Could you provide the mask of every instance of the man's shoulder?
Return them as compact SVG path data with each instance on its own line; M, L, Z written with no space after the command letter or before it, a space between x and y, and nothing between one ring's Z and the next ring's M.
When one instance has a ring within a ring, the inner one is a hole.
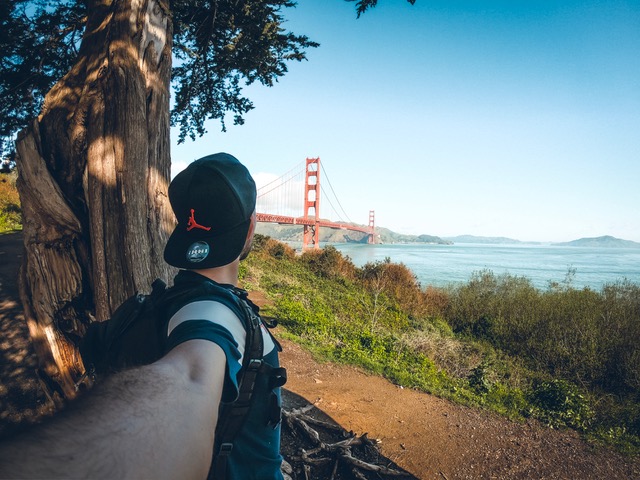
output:
M223 301L218 298L211 298L204 297L193 299L181 305L170 317L168 327L168 335L179 325L184 322L198 320L211 322L225 328L234 334L234 337L244 334L244 328L243 323L239 317L238 312L233 309Z

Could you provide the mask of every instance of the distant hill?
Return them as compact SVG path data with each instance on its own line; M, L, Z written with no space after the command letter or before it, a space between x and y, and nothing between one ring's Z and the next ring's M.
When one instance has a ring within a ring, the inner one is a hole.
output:
M488 244L517 244L524 243L519 240L509 238L505 237L488 237L469 235L461 235L453 237L445 237L445 239L451 241L455 243L465 243Z
M397 233L385 228L380 227L376 227L376 232L378 236L378 242L383 244L404 243L453 244L448 240L444 240L439 237L425 234L421 235L409 235ZM256 233L269 236L277 240L283 241L298 242L302 241L303 230L302 226L292 226L267 223L258 223L256 229ZM320 228L320 241L334 243L362 242L366 234L345 230L337 230L326 228Z
M602 237L587 238L583 238L567 242L559 243L555 243L552 245L565 246L588 247L611 248L640 248L640 243L621 239L610 236L600 236Z
M489 237L469 235L462 235L451 237L440 237L426 234L418 235L401 234L382 227L376 227L377 243L389 244L415 243L449 245L456 243L495 244L538 244L542 242L525 242L515 239L504 237ZM565 246L609 248L640 248L640 243L608 236L603 236L592 238L583 238L567 242L554 243L550 245ZM256 232L284 242L302 242L303 226L294 226L265 223L258 223ZM320 241L331 243L366 243L366 234L353 231L322 228L320 232Z
M449 245L453 242L436 236L424 234L418 235L413 235L401 234L382 227L376 227L376 231L380 238L381 242L385 244L396 243L419 243L434 244Z

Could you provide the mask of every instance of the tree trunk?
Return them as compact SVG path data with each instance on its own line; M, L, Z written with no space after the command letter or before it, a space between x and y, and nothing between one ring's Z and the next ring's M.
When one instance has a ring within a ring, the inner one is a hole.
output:
M64 397L75 397L74 384L83 372L70 339L81 337L89 321L107 319L115 308L131 294L148 290L153 278L169 279L172 270L163 262L163 247L174 223L167 197L167 188L170 175L169 86L171 65L172 27L166 0L94 0L88 2L88 19L77 62L72 69L47 95L42 113L20 136L17 143L19 180L18 185L23 209L25 254L21 271L21 297L42 370L58 384Z

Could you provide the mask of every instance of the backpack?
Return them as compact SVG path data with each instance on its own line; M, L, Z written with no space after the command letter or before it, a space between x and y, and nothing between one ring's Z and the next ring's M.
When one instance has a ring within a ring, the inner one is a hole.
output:
M274 321L266 322L259 316L259 308L248 299L247 292L238 288L225 288L206 278L180 288L174 287L168 288L162 280L156 279L152 284L151 294L136 294L124 301L107 321L91 323L79 344L79 350L88 375L107 374L129 367L150 364L162 357L165 353L167 319L165 307L171 303L181 302L186 305L189 301L203 296L220 302L233 310L240 319L246 331L245 351L238 381L238 396L234 402L222 404L215 433L215 442L209 479L226 479L227 462L236 436L242 427L251 407L256 380L261 375L267 375L272 389L283 385L286 381L286 370L281 367L274 367L263 361L263 343L261 324L271 328L276 325ZM280 421L281 410L271 389L269 424L275 427ZM272 337L277 349L281 351L281 345Z
M91 323L79 343L79 350L88 375L106 374L118 371L128 367L151 364L164 354L163 322L157 322L157 308L168 291L165 283L157 278L152 284L152 290L150 294L134 294L122 303L114 312L111 318L107 321Z

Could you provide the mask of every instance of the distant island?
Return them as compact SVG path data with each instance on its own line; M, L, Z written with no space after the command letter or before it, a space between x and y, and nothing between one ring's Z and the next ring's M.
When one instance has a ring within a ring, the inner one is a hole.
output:
M620 239L612 236L603 236L591 238L582 238L567 242L525 242L518 240L505 237L486 237L470 235L461 235L453 237L445 237L445 239L456 243L494 244L534 244L532 245L549 244L555 246L595 247L598 248L640 248L640 243L632 241Z
M526 243L519 240L509 238L505 237L488 237L469 235L461 235L453 237L445 237L445 239L450 241L454 243L464 243L487 244L517 244ZM525 242L528 243L539 243L537 242Z
M553 245L558 246L592 247L605 248L640 248L640 243L632 241L616 238L612 236L599 236L601 237L583 238L567 242L557 243L553 243Z

